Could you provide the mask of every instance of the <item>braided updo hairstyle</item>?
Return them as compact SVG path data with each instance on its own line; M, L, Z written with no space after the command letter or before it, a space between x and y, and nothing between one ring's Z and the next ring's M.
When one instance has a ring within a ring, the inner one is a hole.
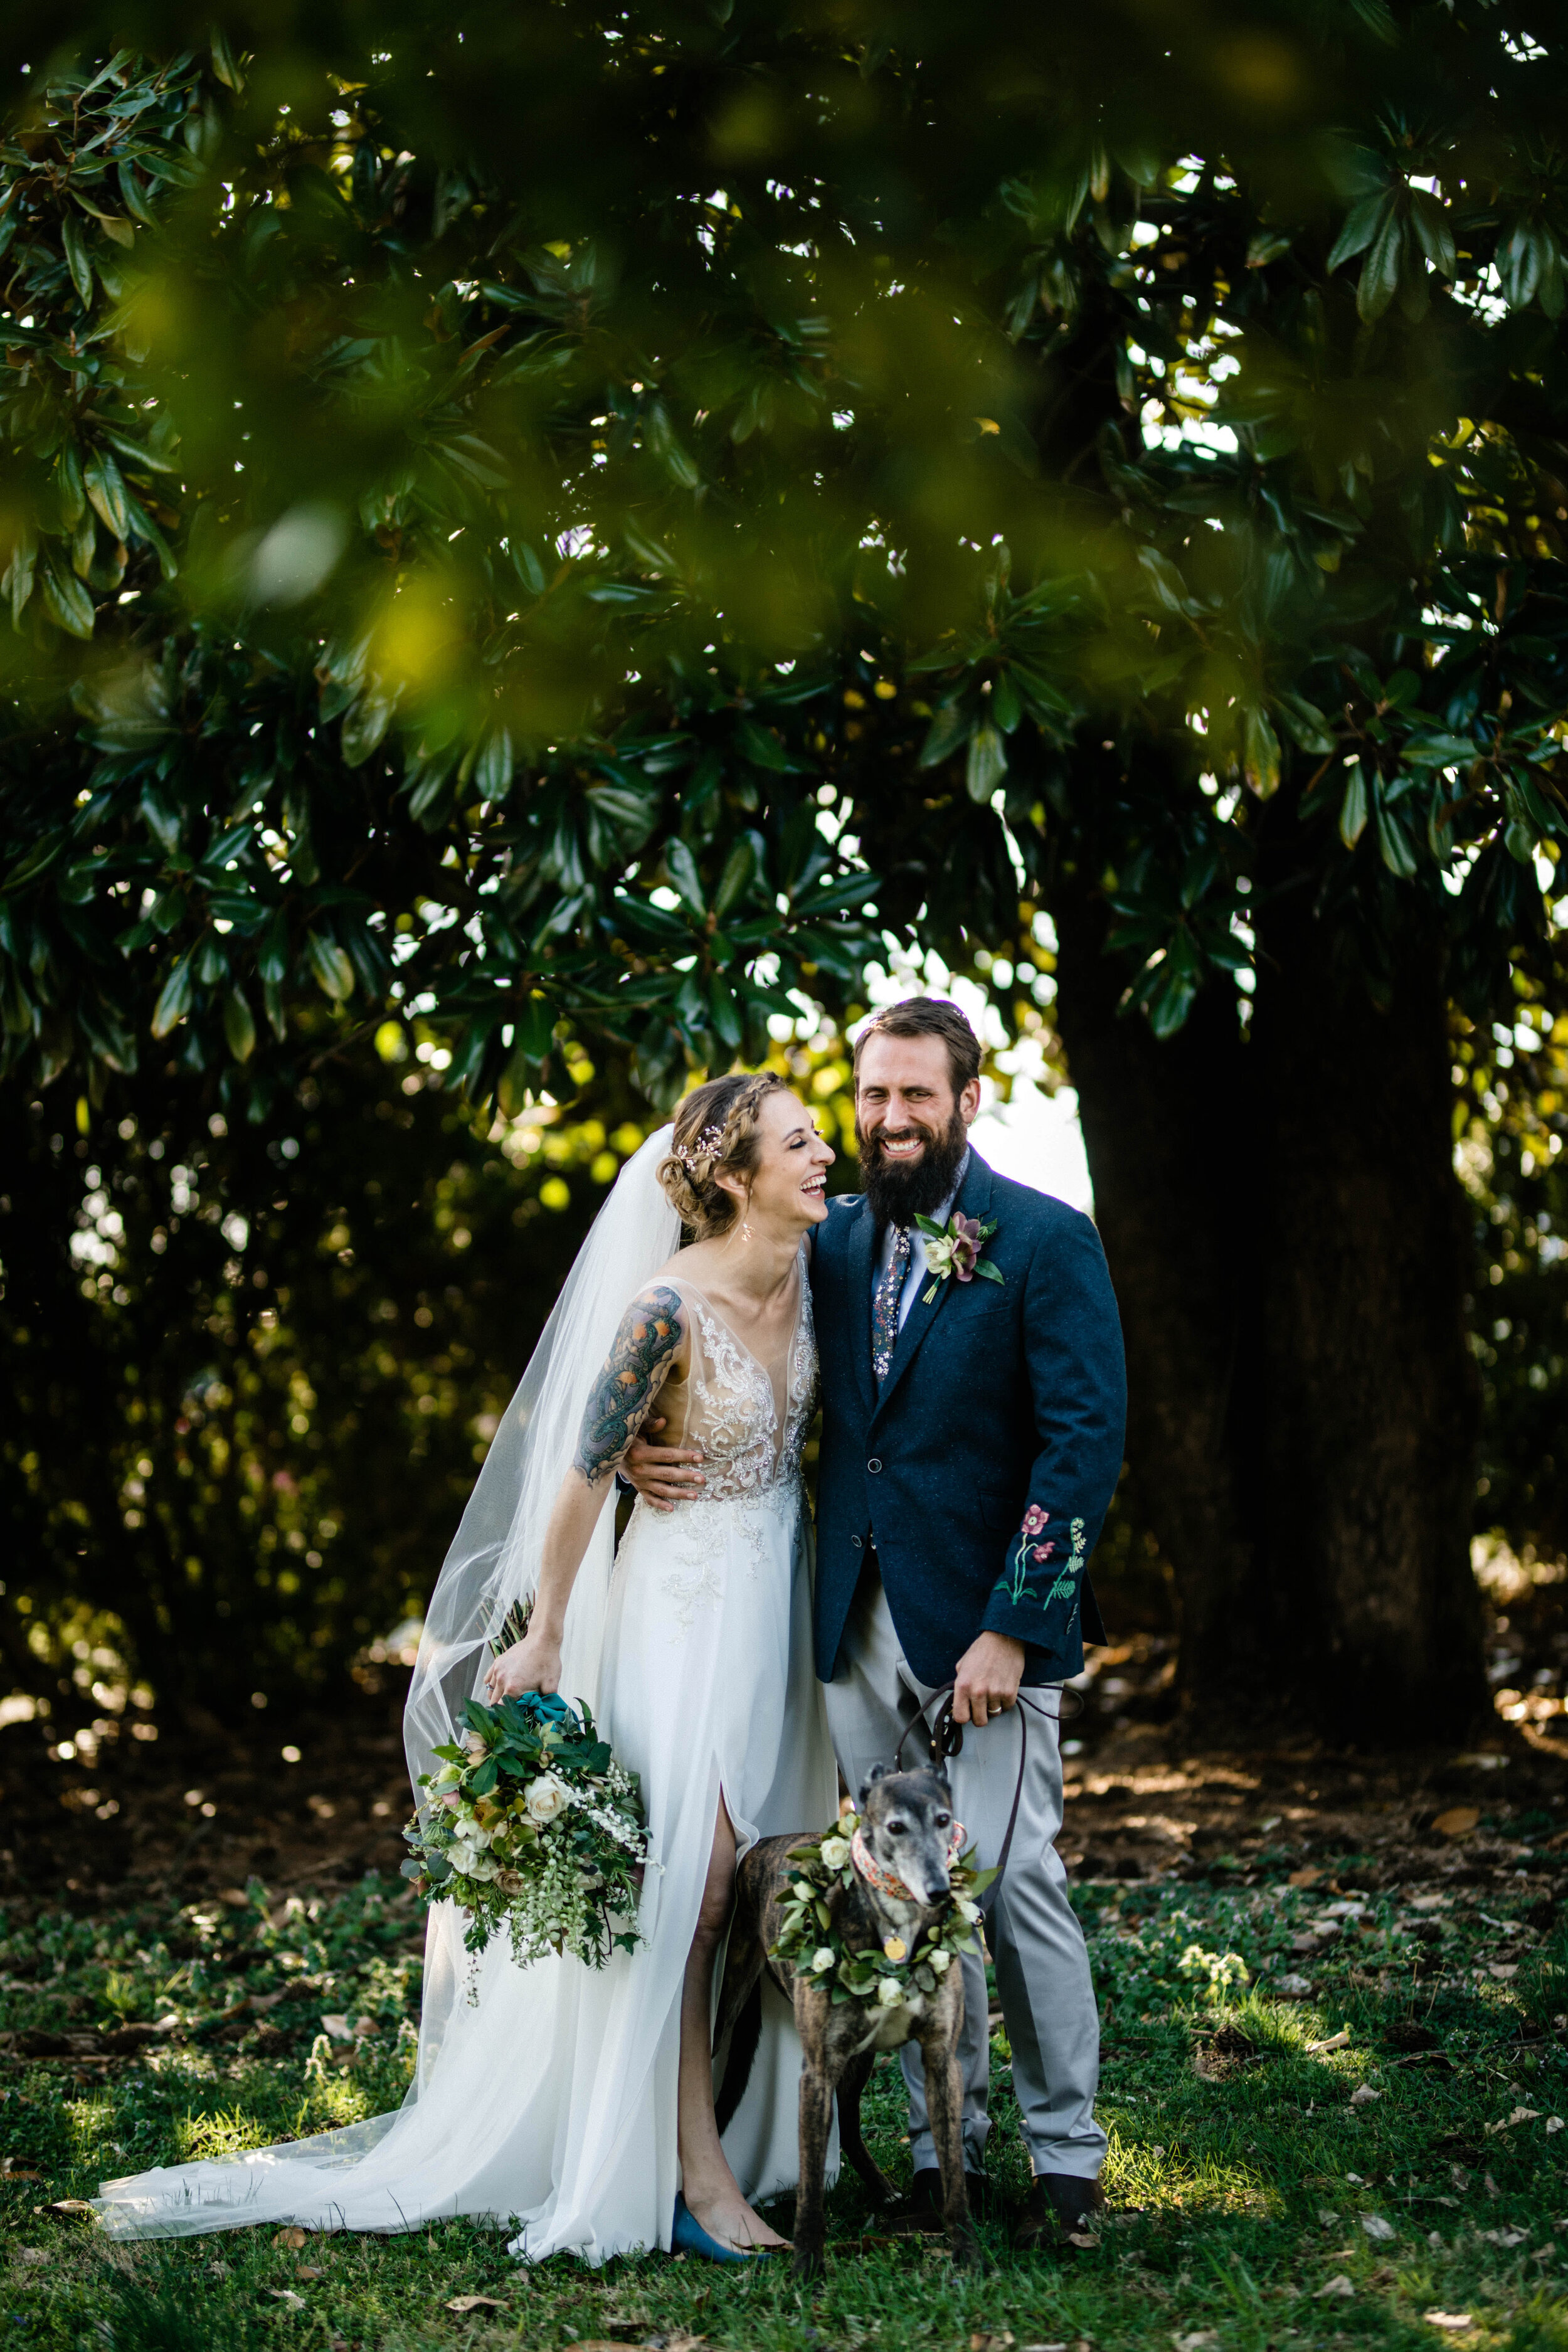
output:
M770 1093L784 1090L784 1081L771 1072L737 1073L707 1082L684 1098L675 1112L672 1150L658 1169L658 1181L684 1224L699 1241L721 1234L736 1223L742 1212L738 1202L717 1182L718 1174L745 1175L755 1168L758 1156L758 1121L762 1105Z

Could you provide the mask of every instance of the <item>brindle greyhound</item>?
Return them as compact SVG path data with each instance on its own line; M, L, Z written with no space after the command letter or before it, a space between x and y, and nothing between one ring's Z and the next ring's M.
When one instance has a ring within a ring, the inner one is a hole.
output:
M760 1840L741 1865L720 2011L719 2035L731 2034L729 2062L715 2108L721 2131L736 2111L751 2070L760 2032L762 1978L765 1970L792 2002L804 2053L799 2116L799 2186L795 2229L795 2274L804 2280L824 2271L824 2176L832 2101L837 2091L842 2150L877 2201L894 2201L896 2193L866 2148L860 2125L860 2098L879 2053L916 2039L923 2057L928 2113L941 2171L944 2220L954 2263L973 2265L982 2256L968 2209L962 2141L962 2084L957 2050L963 2017L962 1969L952 1965L928 1996L912 1988L903 2004L887 2009L861 1998L832 2001L829 1985L768 1957L780 1931L782 1895L792 1876L790 1853L811 1832ZM901 1937L909 1949L950 1895L949 1842L953 1819L949 1782L934 1769L899 1771L878 1766L859 1793L861 1841L878 1872L875 1884L857 1867L850 1888L836 1885L826 1896L833 1924L851 1950L879 1951L889 1937Z

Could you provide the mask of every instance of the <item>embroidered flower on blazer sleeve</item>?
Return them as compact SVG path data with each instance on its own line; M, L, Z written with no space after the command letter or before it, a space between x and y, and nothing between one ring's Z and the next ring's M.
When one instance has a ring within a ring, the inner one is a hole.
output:
M1055 1549L1054 1543L1037 1544L1033 1539L1043 1533L1050 1516L1040 1505L1031 1504L1026 1512L1012 1559L1005 1589L1013 1605L1017 1606L1035 1596L1028 1591L1026 1578L1031 1561L1043 1564Z

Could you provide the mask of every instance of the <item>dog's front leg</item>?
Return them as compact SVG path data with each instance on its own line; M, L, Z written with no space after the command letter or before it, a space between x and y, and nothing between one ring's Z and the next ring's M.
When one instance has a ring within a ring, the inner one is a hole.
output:
M928 2117L939 2163L943 2196L943 2217L953 2263L967 2266L980 2263L982 2252L968 2208L963 2142L963 2084L957 2052L957 2032L963 2011L951 2000L944 2006L948 2012L921 2041Z
M861 2123L861 2098L875 2064L877 2053L874 2044L847 2061L839 2078L837 2094L841 2152L878 2203L896 2202L897 2193L870 2154L864 2140Z
M825 2266L825 2221L824 2203L826 2157L833 2102L833 2084L820 2060L825 2053L814 2053L808 2042L801 2075L799 2101L799 2180L794 2233L795 2280L807 2281L822 2276Z

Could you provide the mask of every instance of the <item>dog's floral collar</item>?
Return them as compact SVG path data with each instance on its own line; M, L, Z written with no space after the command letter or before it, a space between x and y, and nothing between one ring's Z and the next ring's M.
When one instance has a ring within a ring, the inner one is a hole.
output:
M857 1826L850 1843L850 1854L853 1866L868 1885L889 1900L908 1902L916 1900L904 1882L897 1874L879 1864L866 1845L861 1830ZM946 1859L951 1868L962 1852L965 1832L963 1824L955 1820L950 1832Z
M889 1935L881 1945L850 1946L826 1899L836 1885L849 1891L859 1868L857 1846L881 1880L880 1893L896 1890L896 1899L911 1900L903 1883L877 1865L865 1849L858 1816L847 1812L825 1832L790 1850L791 1879L783 1895L780 1932L769 1957L791 1965L798 1975L829 1982L833 2004L854 2000L874 2007L897 2008L913 1993L932 1994L954 1960L975 1948L973 1930L982 1914L976 1896L993 1881L994 1871L977 1872L950 1840L950 1893L916 1937L912 1951L898 1935ZM964 1831L955 1822L952 1838L961 1843Z
M914 1221L925 1237L926 1265L933 1277L931 1286L923 1295L922 1303L929 1305L935 1297L939 1283L953 1275L965 1285L976 1276L1001 1284L1006 1279L995 1265L981 1260L980 1253L998 1224L994 1219L984 1222L954 1212L945 1228L926 1215L917 1214Z

